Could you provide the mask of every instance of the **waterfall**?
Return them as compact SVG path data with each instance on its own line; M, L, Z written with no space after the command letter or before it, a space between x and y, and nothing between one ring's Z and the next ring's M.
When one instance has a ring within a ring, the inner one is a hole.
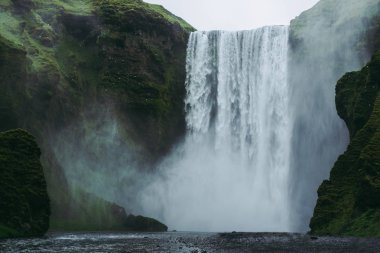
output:
M212 231L290 231L289 216L289 180L291 124L289 113L289 101L287 75L288 30L287 26L273 26L250 31L228 32L223 31L195 32L191 34L187 52L186 107L188 133L185 143L161 165L164 177L150 187L150 192L145 195L151 211L153 201L153 214L161 213L162 218L170 227L181 230ZM155 199L148 197L153 195L160 197Z
M275 172L281 173L286 170L288 159L289 133L289 124L287 74L287 51L288 27L265 27L254 31L232 32L225 32L217 31L192 33L189 42L187 62L187 78L186 82L187 94L186 104L187 110L187 122L191 137L203 139L213 135L212 145L216 150L221 150L227 154L238 152L242 159L258 170L266 168L268 173Z

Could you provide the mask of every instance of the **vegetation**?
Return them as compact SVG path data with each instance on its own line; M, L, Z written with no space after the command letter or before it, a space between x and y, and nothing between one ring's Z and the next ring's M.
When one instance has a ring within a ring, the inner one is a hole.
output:
M185 79L185 63L187 39L192 27L160 6L148 4L138 0L7 0L0 3L0 130L7 130L20 127L25 128L35 136L43 155L41 161L44 166L52 207L52 228L61 229L68 214L75 221L73 225L82 230L91 229L89 221L112 211L111 204L95 197L85 205L81 205L73 198L69 183L66 179L64 170L57 161L54 152L54 136L80 118L93 106L111 107L121 127L122 142L127 142L134 149L152 159L143 162L154 163L163 154L168 151L173 143L184 134L185 128L183 99L185 92L183 84ZM81 223L80 211L88 211L88 218ZM92 211L92 207L104 211L100 212ZM105 226L102 222L98 227Z
M37 145L33 136L22 130L13 130L6 132L0 133L0 200L0 238L34 236L41 236L46 232L49 226L49 219L50 211L49 200L43 170L40 161L40 150Z
M331 172L330 180L324 182L318 191L319 199L310 225L312 234L323 235L379 236L380 236L380 148L380 96L379 92L380 84L380 50L373 57L371 62L360 71L346 74L338 83L336 90L336 101L338 113L345 121L350 131L351 141L347 151L339 158Z
M113 16L121 16L127 13L138 13L141 15L148 16L152 18L157 20L161 19L165 20L171 24L179 25L183 29L189 32L194 31L194 28L181 18L174 15L161 6L160 5L150 4L146 3L141 0L94 0L95 9L96 8L103 13L104 13L107 18L111 18Z

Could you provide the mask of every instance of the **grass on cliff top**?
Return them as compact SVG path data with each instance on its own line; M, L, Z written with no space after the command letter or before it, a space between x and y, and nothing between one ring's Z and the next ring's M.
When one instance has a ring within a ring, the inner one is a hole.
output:
M170 22L173 23L177 23L185 30L190 32L195 30L193 27L180 17L176 16L167 10L162 6L161 5L149 4L143 3L146 5L148 5L151 10L157 12Z
M194 31L194 28L181 18L176 16L170 12L160 5L146 3L141 0L54 0L50 1L42 0L34 0L34 2L45 9L55 9L59 8L71 13L85 15L90 15L94 10L94 5L102 4L106 4L114 7L116 10L125 8L133 10L135 9L144 11L150 15L158 15L173 24L179 24L184 30L189 31Z
M34 0L34 1L38 6L39 8L43 8L45 11L54 10L60 9L70 13L84 15L91 15L93 8L92 4L93 0L52 0L48 1L44 0Z
M179 25L185 30L189 32L196 30L185 21L181 18L176 16L170 12L160 5L150 4L145 2L141 0L94 0L96 5L107 5L112 7L116 10L124 9L135 10L141 10L152 16L158 16L165 19L170 23Z

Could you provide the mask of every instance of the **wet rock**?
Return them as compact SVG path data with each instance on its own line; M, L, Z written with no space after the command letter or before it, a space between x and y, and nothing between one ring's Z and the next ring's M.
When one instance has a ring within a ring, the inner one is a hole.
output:
M129 215L124 223L124 226L129 229L127 230L135 231L156 232L166 232L168 228L167 226L156 220L151 218L140 216Z
M48 231L50 210L49 201L44 173L40 160L41 152L35 141L34 137L25 131L19 129L0 133L0 238L19 237L41 236Z

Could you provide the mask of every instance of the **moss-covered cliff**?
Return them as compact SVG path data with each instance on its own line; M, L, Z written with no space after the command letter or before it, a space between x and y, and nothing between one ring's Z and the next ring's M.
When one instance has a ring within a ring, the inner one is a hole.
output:
M0 238L35 236L41 236L48 230L49 226L50 205L43 169L40 162L40 158L41 152L35 141L34 137L22 130L13 130L0 133Z
M189 33L193 28L181 19L173 15L160 6L147 4L139 0L57 0L51 1L31 0L0 1L0 131L20 127L28 130L35 136L42 150L42 162L44 166L52 205L52 224L59 226L65 222L61 218L73 213L82 213L75 210L67 210L71 203L79 203L72 194L65 170L54 152L57 134L81 119L91 109L97 107L112 111L113 117L117 119L121 138L120 142L128 143L131 149L145 158L143 163L154 164L183 135L185 128L183 97L185 93L184 87L186 46ZM83 138L82 133L72 133L79 142ZM99 214L94 212L87 214L89 220ZM83 128L97 128L96 123ZM95 122L98 115L92 114L88 121L93 117ZM86 224L81 223L82 229L86 229Z
M291 21L289 35L289 62L288 67L290 107L293 122L291 144L291 173L290 178L298 178L292 181L291 192L292 209L291 216L294 231L309 231L308 225L313 213L317 197L317 189L323 181L328 178L331 169L339 156L346 150L349 140L349 135L346 125L337 114L335 103L335 89L337 81L347 72L360 69L367 64L378 45L378 40L376 36L380 30L380 0L321 0L312 8L304 12Z
M347 150L337 161L331 172L330 180L324 181L318 192L318 201L310 225L312 234L324 235L380 236L380 109L380 50L374 56L369 64L360 71L346 74L338 83L336 89L336 104L339 115L346 123L349 129L351 140Z

